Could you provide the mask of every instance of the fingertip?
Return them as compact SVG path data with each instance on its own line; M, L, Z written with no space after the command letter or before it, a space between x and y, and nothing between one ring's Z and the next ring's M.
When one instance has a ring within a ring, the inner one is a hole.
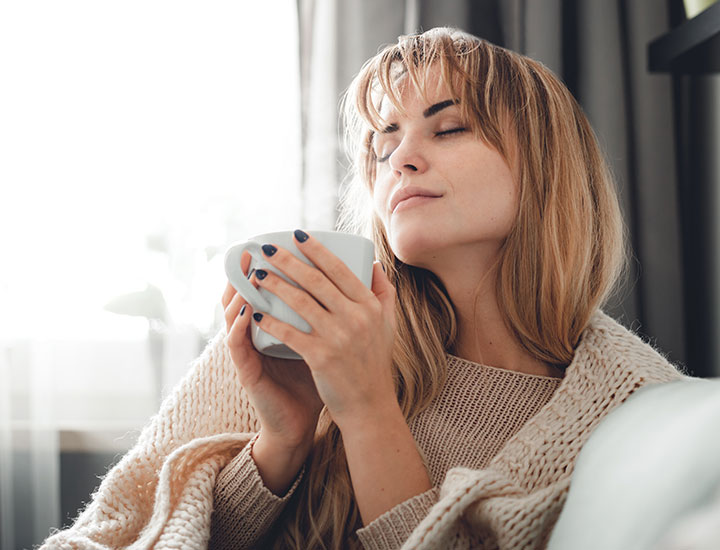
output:
M244 250L241 255L241 266L243 269L243 271L246 270L250 263L252 258L252 257L248 250Z
M231 325L228 331L228 345L231 347L240 348L243 344L243 338L245 338L247 332L248 326L244 316L238 316Z

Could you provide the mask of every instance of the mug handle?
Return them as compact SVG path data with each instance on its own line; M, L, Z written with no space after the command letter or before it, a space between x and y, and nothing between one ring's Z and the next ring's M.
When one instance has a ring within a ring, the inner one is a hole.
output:
M253 241L246 241L248 242L233 245L226 251L224 263L226 274L230 283L251 305L255 311L267 312L271 310L271 305L266 299L262 297L258 291L247 278L243 272L241 266L241 255L246 249L255 257L262 257L261 249L259 244Z

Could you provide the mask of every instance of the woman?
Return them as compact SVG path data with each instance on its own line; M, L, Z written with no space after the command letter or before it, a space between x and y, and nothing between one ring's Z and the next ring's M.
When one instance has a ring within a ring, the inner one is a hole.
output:
M263 544L280 548L349 547L357 536L365 548L399 548L440 499L439 488L451 467L463 466L481 472L516 431L550 401L594 312L604 302L623 268L623 226L613 184L587 121L567 90L541 64L450 29L435 29L420 36L404 37L369 61L351 85L344 104L357 173L353 186L364 194L345 201L346 209L372 202L367 210L346 210L345 222L371 220L370 231L388 276L376 269L372 294L346 292L346 304L319 285L313 294L330 312L309 312L316 330L344 344L312 361L292 380L302 387L293 392L283 374L267 376L246 336L250 309L230 285L225 296L229 350L262 425L258 438L222 472L217 485L213 545L219 548L246 547L269 532ZM537 479L510 478L507 497L527 501L511 519L526 522L521 533L510 533L512 520L491 525L489 534L454 524L446 528L468 548L503 541L508 548L544 539L560 506L530 500L560 501L572 457L549 450L537 458L551 461ZM619 401L590 388L575 388L580 399L597 417ZM301 310L304 304L279 277L270 274L257 282ZM296 350L308 345L272 319L264 318L259 325ZM310 276L290 266L291 254L275 251L268 261L298 280ZM577 430L567 445L578 445L590 428L572 423L552 428ZM311 240L296 245L318 265L324 263ZM334 336L354 318L359 318L354 339ZM432 197L397 203L398 195L409 189ZM271 490L247 493L248 478ZM667 365L657 375L673 379L677 372ZM337 278L334 287L351 289L351 282ZM350 231L367 232L367 228L350 224ZM323 418L317 430L317 416L324 403ZM600 407L590 405L599 398L609 402ZM551 429L538 421L535 431ZM483 389L491 380L495 391Z
M684 375L647 344L601 311L623 271L626 256L623 224L611 176L587 120L567 89L542 64L454 29L436 28L416 36L404 36L366 63L347 91L345 106L353 178L343 199L340 230L362 233L374 239L379 260L369 291L309 234L296 231L297 246L319 269L310 268L277 246L264 249L268 260L308 291L299 292L265 271L250 274L254 283L284 298L314 329L308 336L250 308L229 284L223 296L227 328L216 337L141 436L140 441L106 477L94 499L72 528L47 543L106 548L135 542L136 547L287 548L543 548L565 499L576 454L600 419L642 385L680 379ZM304 361L285 361L258 355L247 333L251 313L262 328L302 354Z

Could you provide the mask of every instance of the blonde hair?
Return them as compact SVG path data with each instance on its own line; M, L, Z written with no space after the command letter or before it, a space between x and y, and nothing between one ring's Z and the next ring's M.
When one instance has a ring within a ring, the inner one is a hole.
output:
M605 304L628 267L627 240L613 177L593 131L579 105L558 78L541 63L453 28L435 28L418 35L402 36L365 63L343 97L347 152L352 165L342 198L337 229L370 237L397 293L397 334L392 359L398 400L408 422L418 415L438 394L445 379L446 353L454 349L458 333L453 305L443 283L430 271L400 262L391 249L382 221L373 210L371 200L376 158L371 145L374 133L387 125L379 113L380 101L385 97L401 112L399 76L413 83L424 98L430 65L439 67L442 81L458 101L463 119L469 121L475 136L498 151L508 163L517 161L520 194L518 217L502 248L494 274L498 303L506 325L519 343L533 357L564 369L571 361L574 350L594 311ZM276 548L345 548L359 545L353 533L361 525L339 430L323 409L304 479L285 511L284 532L278 537Z

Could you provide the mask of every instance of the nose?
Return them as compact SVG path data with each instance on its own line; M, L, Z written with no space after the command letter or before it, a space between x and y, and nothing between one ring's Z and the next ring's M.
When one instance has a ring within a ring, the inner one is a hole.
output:
M389 159L388 159L394 175L397 179L404 175L418 174L426 171L428 167L428 163L421 146L417 139L408 139L407 134L405 137L392 153Z

